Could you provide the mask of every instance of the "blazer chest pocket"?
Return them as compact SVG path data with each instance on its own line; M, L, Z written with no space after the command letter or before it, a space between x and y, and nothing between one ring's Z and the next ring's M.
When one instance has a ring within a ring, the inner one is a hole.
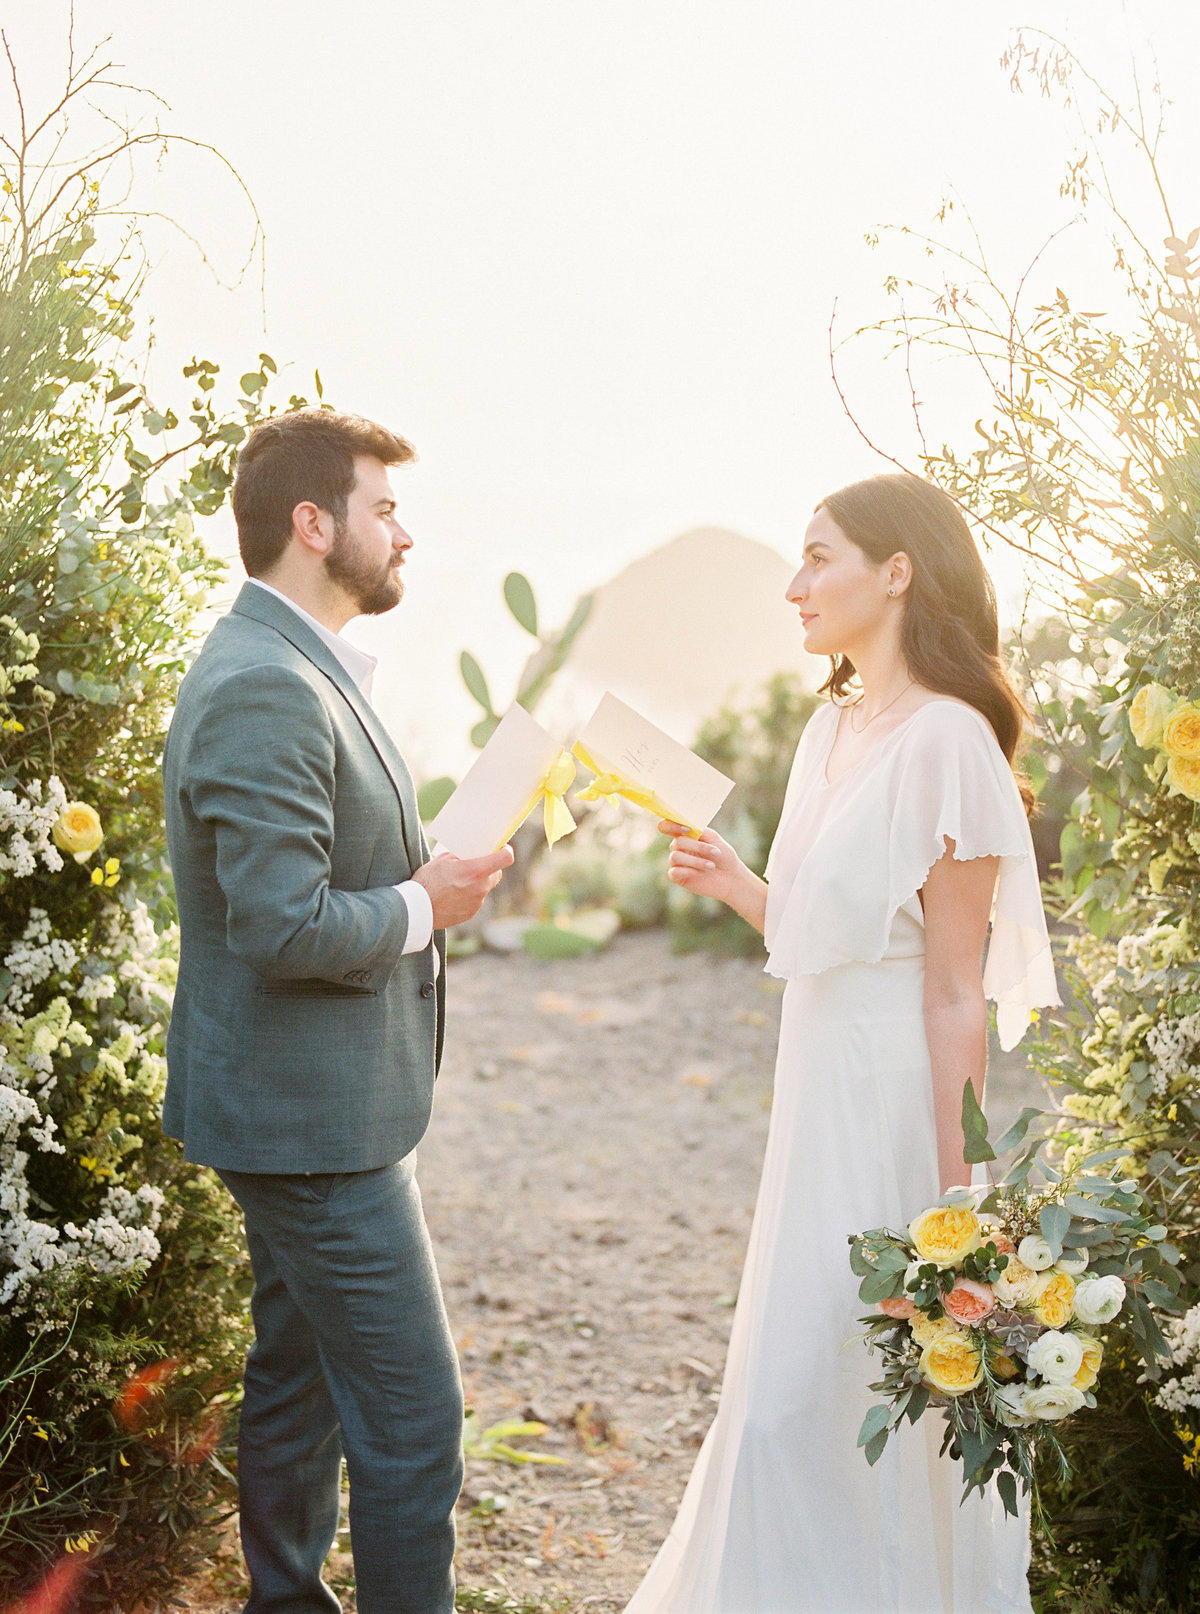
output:
M304 999L331 998L343 1000L370 1000L380 996L376 989L318 979L303 979L290 981L261 982L256 989L256 996L270 998Z

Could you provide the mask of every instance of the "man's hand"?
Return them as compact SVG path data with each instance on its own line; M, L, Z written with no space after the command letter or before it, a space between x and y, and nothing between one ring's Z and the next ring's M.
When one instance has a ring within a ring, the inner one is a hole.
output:
M503 870L515 862L512 847L506 845L496 852L473 859L459 859L447 853L440 854L414 872L412 878L427 890L432 903L435 930L449 928L473 918L490 892L501 881Z

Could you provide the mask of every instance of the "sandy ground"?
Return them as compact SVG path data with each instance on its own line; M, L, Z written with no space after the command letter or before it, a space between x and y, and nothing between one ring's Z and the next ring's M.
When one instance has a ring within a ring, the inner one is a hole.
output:
M459 1584L474 1592L511 1593L518 1605L609 1614L622 1608L665 1534L715 1406L766 1134L782 983L765 976L758 962L673 954L661 931L619 937L610 949L582 960L548 962L484 954L451 964L449 1033L432 1128L420 1151L419 1173L469 1400L482 1431L513 1417L543 1422L547 1432L517 1445L565 1461L544 1465L471 1458L460 1510ZM1041 1091L1018 1057L994 1058L987 1105L994 1132ZM191 1601L211 1614L239 1607L240 1573L231 1561ZM354 1607L349 1559L338 1552L329 1573L348 1610ZM470 1607L492 1606L477 1595L463 1597Z

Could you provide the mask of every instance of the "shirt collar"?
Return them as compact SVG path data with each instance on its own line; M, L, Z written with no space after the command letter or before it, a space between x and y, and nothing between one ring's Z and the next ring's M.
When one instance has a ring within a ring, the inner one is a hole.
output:
M349 642L318 621L288 596L259 578L252 577L247 580L282 601L310 627L327 646L368 701L371 699L373 677L378 664L378 659Z

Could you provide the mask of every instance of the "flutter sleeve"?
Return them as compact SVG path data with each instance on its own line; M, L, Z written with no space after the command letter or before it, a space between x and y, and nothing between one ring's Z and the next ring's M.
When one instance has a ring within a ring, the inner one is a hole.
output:
M944 699L925 706L888 742L886 751L843 780L846 791L767 930L770 972L790 976L814 973L850 961L876 962L887 956L894 922L901 909L919 924L923 921L917 895L951 841L957 861L996 856L999 865L983 984L987 996L995 1001L1000 1046L1011 1050L1025 1033L1034 1008L1059 1002L1031 835L1021 796L1009 766L986 719L965 704Z

